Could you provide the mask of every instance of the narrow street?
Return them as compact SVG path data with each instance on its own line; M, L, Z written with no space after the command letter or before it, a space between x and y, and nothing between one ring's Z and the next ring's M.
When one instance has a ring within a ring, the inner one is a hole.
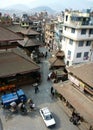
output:
M29 85L22 87L28 98L32 98L32 99L36 105L37 108L36 111L34 111L28 112L28 115L24 116L18 113L19 114L14 114L9 116L5 116L5 111L1 108L0 112L0 116L2 121L4 130L46 130L50 128L48 128L46 127L39 113L39 109L47 106L49 109L53 114L56 121L56 126L50 129L58 130L79 130L79 128L69 121L69 119L62 106L63 105L59 103L61 102L55 98L52 98L51 96L50 89L52 85L51 81L47 81L47 77L49 72L49 63L47 59L43 59L41 64L39 65L41 66L42 82L39 87L39 91L36 95L35 92L34 87L33 87L30 85ZM0 130L2 130L1 128Z

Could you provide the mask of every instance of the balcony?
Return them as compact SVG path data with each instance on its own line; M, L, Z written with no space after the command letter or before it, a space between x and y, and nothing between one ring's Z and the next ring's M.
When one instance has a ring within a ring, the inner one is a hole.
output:
M74 15L71 16L71 21L69 22L74 23L80 25L93 25L93 18L91 17L86 17Z

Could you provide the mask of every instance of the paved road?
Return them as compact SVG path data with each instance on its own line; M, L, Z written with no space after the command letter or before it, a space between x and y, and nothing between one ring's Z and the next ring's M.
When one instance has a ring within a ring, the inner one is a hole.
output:
M52 111L56 121L56 126L50 129L57 130L79 130L78 127L75 126L70 122L68 117L64 111L63 107L62 106L57 99L51 97L50 90L52 83L49 81L47 81L47 76L49 72L49 64L47 60L48 59L44 59L40 66L41 66L42 79L42 83L41 84L39 87L39 92L36 94L35 95L34 88L30 85L23 87L24 90L27 96L32 98L37 107L37 110L32 112L28 112L28 115L24 116L23 116L19 114L15 115L17 114L7 116L8 112L3 111L3 109L0 110L0 114L2 121L4 129L5 130L47 130L47 129L39 113L39 109L46 106Z
M1 118L0 121L0 130L3 130L3 126Z

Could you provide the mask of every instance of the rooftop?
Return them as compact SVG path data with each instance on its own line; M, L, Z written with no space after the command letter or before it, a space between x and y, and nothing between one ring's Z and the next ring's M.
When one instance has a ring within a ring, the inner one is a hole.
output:
M30 72L37 70L41 69L40 68L38 65L29 59L28 60L25 56L24 58L23 56L11 51L12 52L6 52L0 53L0 77L13 76L14 76L18 73L22 73L20 74Z
M51 64L51 66L54 66L59 67L64 66L65 68L65 64L63 60L55 57L53 57L49 59L49 61Z
M18 35L14 32L6 28L0 26L0 42L10 41L14 41L21 40L24 39Z
M20 25L10 25L12 26L8 26L7 28L17 33L19 32L25 35L39 35L39 33L31 29L30 27L28 28L21 27Z
M27 37L25 37L24 40L18 41L18 42L21 46L25 47L38 46L40 45L40 42L39 41L35 39L31 39Z
M74 87L73 87L71 82L69 81L65 83L55 84L54 83L54 87L61 95L62 93L63 97L65 97L66 100L75 108L77 112L79 112L82 117L83 115L83 117L86 121L92 125L93 125L93 104L92 100L91 100L84 95L84 94L79 91Z
M73 74L75 76L82 80L84 82L92 87L93 87L93 63L91 62L89 63L81 64L72 66L67 68L68 72Z

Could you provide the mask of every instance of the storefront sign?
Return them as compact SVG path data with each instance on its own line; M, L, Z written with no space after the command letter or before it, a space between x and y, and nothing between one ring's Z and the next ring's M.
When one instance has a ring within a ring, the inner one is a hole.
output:
M78 86L79 86L79 80L78 80L72 76L70 75L68 75L68 79L72 82Z

